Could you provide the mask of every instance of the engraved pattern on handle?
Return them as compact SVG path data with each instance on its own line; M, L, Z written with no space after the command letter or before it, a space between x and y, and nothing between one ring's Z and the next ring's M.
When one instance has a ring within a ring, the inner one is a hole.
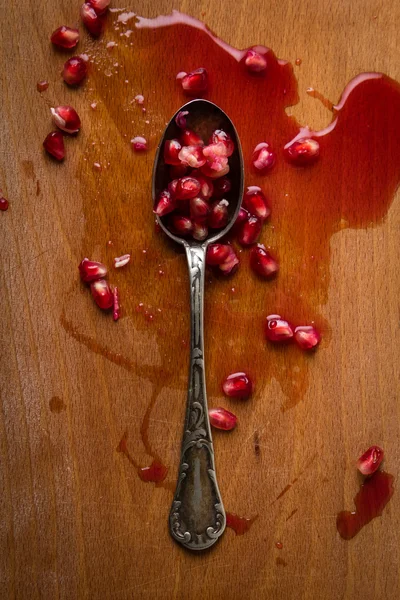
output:
M208 413L204 365L203 301L204 295L205 257L206 250L204 246L192 247L185 245L189 267L191 304L191 345L189 383L187 401L187 407L181 453L181 459L177 485L169 519L171 535L186 548L194 550L203 550L213 545L225 530L226 517L216 479L213 446Z

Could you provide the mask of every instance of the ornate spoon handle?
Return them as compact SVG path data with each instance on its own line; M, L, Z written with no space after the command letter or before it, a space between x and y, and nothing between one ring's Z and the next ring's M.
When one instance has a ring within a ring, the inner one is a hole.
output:
M200 246L196 247L185 245L189 268L191 300L191 346L189 382L185 423L183 436L178 480L169 518L170 530L173 538L190 550L202 550L211 547L223 533L226 525L226 518L216 478L213 446L208 413L204 365L203 301L204 297L205 248Z

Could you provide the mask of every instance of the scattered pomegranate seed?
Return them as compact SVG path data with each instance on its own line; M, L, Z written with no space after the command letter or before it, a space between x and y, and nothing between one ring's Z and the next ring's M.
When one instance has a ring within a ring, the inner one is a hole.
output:
M199 241L203 241L208 235L208 228L206 224L200 220L193 222L193 230L192 232L193 238Z
M250 256L250 265L254 272L264 278L271 278L276 275L279 269L279 264L266 249L264 245L258 244L251 249Z
M186 129L187 123L186 116L190 113L187 111L179 111L175 118L175 122L177 126L181 129Z
M202 147L198 146L183 146L178 155L180 161L184 164L196 169L203 166L206 162L206 158L203 156L203 152Z
M265 172L269 170L274 166L276 159L276 154L271 148L269 144L265 142L262 142L256 146L253 152L252 159L252 163L256 170L260 172Z
M212 244L207 248L206 263L207 265L214 266L220 265L225 262L228 258L230 254L231 247L229 245L219 244Z
M218 429L228 431L233 430L236 426L237 422L237 418L234 414L227 410L220 407L208 410L209 416L211 426Z
M79 40L79 33L78 29L71 28L66 26L61 26L52 33L51 37L51 41L55 46L66 49L70 49L74 48L77 44Z
M167 140L164 145L164 163L171 165L181 165L179 154L182 147L179 141L175 139Z
M47 81L43 80L44 81L37 82L36 88L37 86L37 91L41 93L42 92L47 90L49 86L49 84Z
M189 95L195 95L198 93L206 91L208 86L208 74L205 68L199 68L187 74L181 79L181 84L184 91Z
M321 337L318 331L312 326L297 326L294 331L294 338L299 347L305 350L311 350L315 348L321 342Z
M248 211L242 207L241 207L236 218L234 225L234 230L238 230L243 223L248 220L249 216L250 216Z
M110 287L108 283L105 279L98 279L100 280L93 281L90 286L92 296L96 303L101 309L106 310L112 307L114 303L114 299L113 294Z
M182 200L193 198L197 196L201 188L200 183L196 178L190 177L184 177L179 179L178 180L175 192L176 198Z
M283 342L291 340L293 337L293 330L290 324L286 320L282 319L280 315L273 315L268 316L266 321L265 334L268 340L274 342Z
M50 109L53 116L53 120L56 126L62 130L68 133L73 134L78 132L81 126L81 122L79 117L77 113L73 107L66 105Z
M213 186L214 188L213 194L215 198L220 198L225 196L231 189L231 183L228 177L223 177L216 180Z
M284 155L288 161L298 166L306 166L315 162L319 158L320 148L318 141L311 138L302 138L284 147Z
M130 254L126 254L119 257L115 257L114 260L114 264L115 268L120 268L126 265L130 262L131 256Z
M1 196L0 199L0 211L6 211L9 207L9 203L7 199Z
M140 136L135 136L131 141L131 143L132 147L135 152L139 152L146 151L147 149L147 141L144 137Z
M224 228L227 224L228 220L228 209L229 203L226 199L222 199L212 204L210 213L208 219L208 224L210 228L215 229L220 229Z
M232 155L234 150L234 143L229 135L225 131L221 130L215 130L212 134L209 141L209 145L222 144L225 148L225 153L224 155L228 157Z
M250 378L246 373L242 372L238 372L229 375L224 381L222 385L223 392L229 397L242 398L248 398L251 394L253 390L253 386L252 382Z
M74 56L69 59L65 62L62 74L64 81L69 85L77 85L82 82L87 75L87 65L85 60L79 56Z
M193 229L193 225L191 219L183 215L172 215L170 223L171 223L171 228L175 234L183 236L187 236L191 234Z
M102 33L104 25L104 19L96 12L91 4L87 2L82 5L80 11L81 18L86 28L92 36L97 37Z
M243 205L245 209L247 209L250 214L257 217L262 221L266 220L271 214L271 210L268 204L265 196L260 187L256 186L249 186L247 189L243 198Z
M210 205L206 201L199 197L195 197L190 199L190 215L192 219L200 220L204 221L210 212Z
M92 282L99 279L103 279L107 273L107 267L103 263L92 261L85 257L81 262L78 267L80 274L81 280L86 283Z
M107 10L108 7L110 3L110 0L88 0L89 3L93 8L98 15L104 14Z
M219 269L223 274L227 276L233 274L237 270L239 263L239 259L236 254L234 250L231 246L227 246L229 247L229 254L227 258L224 262L219 265Z
M262 221L258 217L254 216L250 216L241 226L238 232L237 238L239 242L242 246L248 246L254 244L258 239L261 232L262 226Z
M369 476L373 474L379 467L383 460L384 456L384 450L377 446L371 446L357 461L357 467L360 472L365 476Z
M113 293L113 320L116 321L120 318L120 312L119 295L118 288L114 286Z
M163 190L158 197L154 211L154 213L161 217L173 211L176 207L176 201L172 198L171 193L167 190Z
M54 132L49 133L43 142L43 146L47 152L57 160L60 161L64 159L65 155L64 139L61 133L57 131L52 131Z
M184 129L180 137L180 139L182 146L204 146L204 143L201 137L199 136L193 131L189 129Z
M267 67L267 61L265 55L262 54L251 49L246 52L243 60L246 68L249 72L257 74L263 73Z

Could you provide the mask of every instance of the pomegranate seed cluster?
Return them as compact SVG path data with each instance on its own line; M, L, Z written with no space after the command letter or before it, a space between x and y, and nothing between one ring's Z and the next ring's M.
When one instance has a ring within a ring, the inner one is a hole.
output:
M253 393L253 383L249 375L244 372L236 372L238 373L233 373L226 377L222 384L222 389L225 395L231 398L247 399ZM222 407L214 408L208 410L211 427L212 426L219 430L229 431L235 428L237 423L237 416L233 413Z
M274 343L279 343L295 341L298 346L304 350L313 350L317 347L321 340L321 335L313 325L302 325L295 327L290 323L279 315L275 314L272 314L267 316L265 328L265 337L270 341Z
M120 316L120 310L119 293L117 287L112 288L106 280L107 272L107 267L102 263L94 261L84 258L78 266L82 282L89 284L92 296L95 302L100 309L105 310L113 309L113 317L114 321L118 320ZM130 260L130 255L126 254L114 259L114 268L120 268L126 265Z
M229 201L226 197L231 190L231 183L227 175L230 169L229 158L234 151L234 144L230 136L221 129L214 131L206 145L200 136L186 126L186 111L177 114L176 122L181 128L179 137L165 141L163 151L164 161L169 167L170 180L166 189L161 192L156 200L154 211L159 217L167 216L166 225L175 234L201 241L207 238L210 230L219 230L225 228L228 222Z

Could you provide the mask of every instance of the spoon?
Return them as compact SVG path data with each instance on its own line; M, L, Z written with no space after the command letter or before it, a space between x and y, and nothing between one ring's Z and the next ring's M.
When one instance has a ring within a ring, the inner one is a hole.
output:
M208 413L205 378L203 318L205 263L207 247L210 243L215 243L229 231L235 221L241 205L244 185L244 174L243 159L240 141L236 130L231 120L216 104L205 100L197 99L189 102L179 109L167 126L161 140L156 153L152 181L153 203L171 179L168 175L168 165L164 164L163 151L165 140L178 138L182 132L175 123L175 118L179 112L185 110L190 113L187 117L188 127L196 132L202 139L207 140L215 129L222 129L229 134L235 145L234 153L229 157L231 189L227 195L229 216L227 225L224 229L210 235L202 242L181 237L171 232L167 227L163 217L156 217L161 228L172 240L183 245L185 249L189 268L191 303L191 333L190 362L187 403L178 479L175 493L169 517L169 526L172 537L186 548L193 550L204 550L213 545L224 532L226 525L226 517L219 490L215 472L214 453Z

